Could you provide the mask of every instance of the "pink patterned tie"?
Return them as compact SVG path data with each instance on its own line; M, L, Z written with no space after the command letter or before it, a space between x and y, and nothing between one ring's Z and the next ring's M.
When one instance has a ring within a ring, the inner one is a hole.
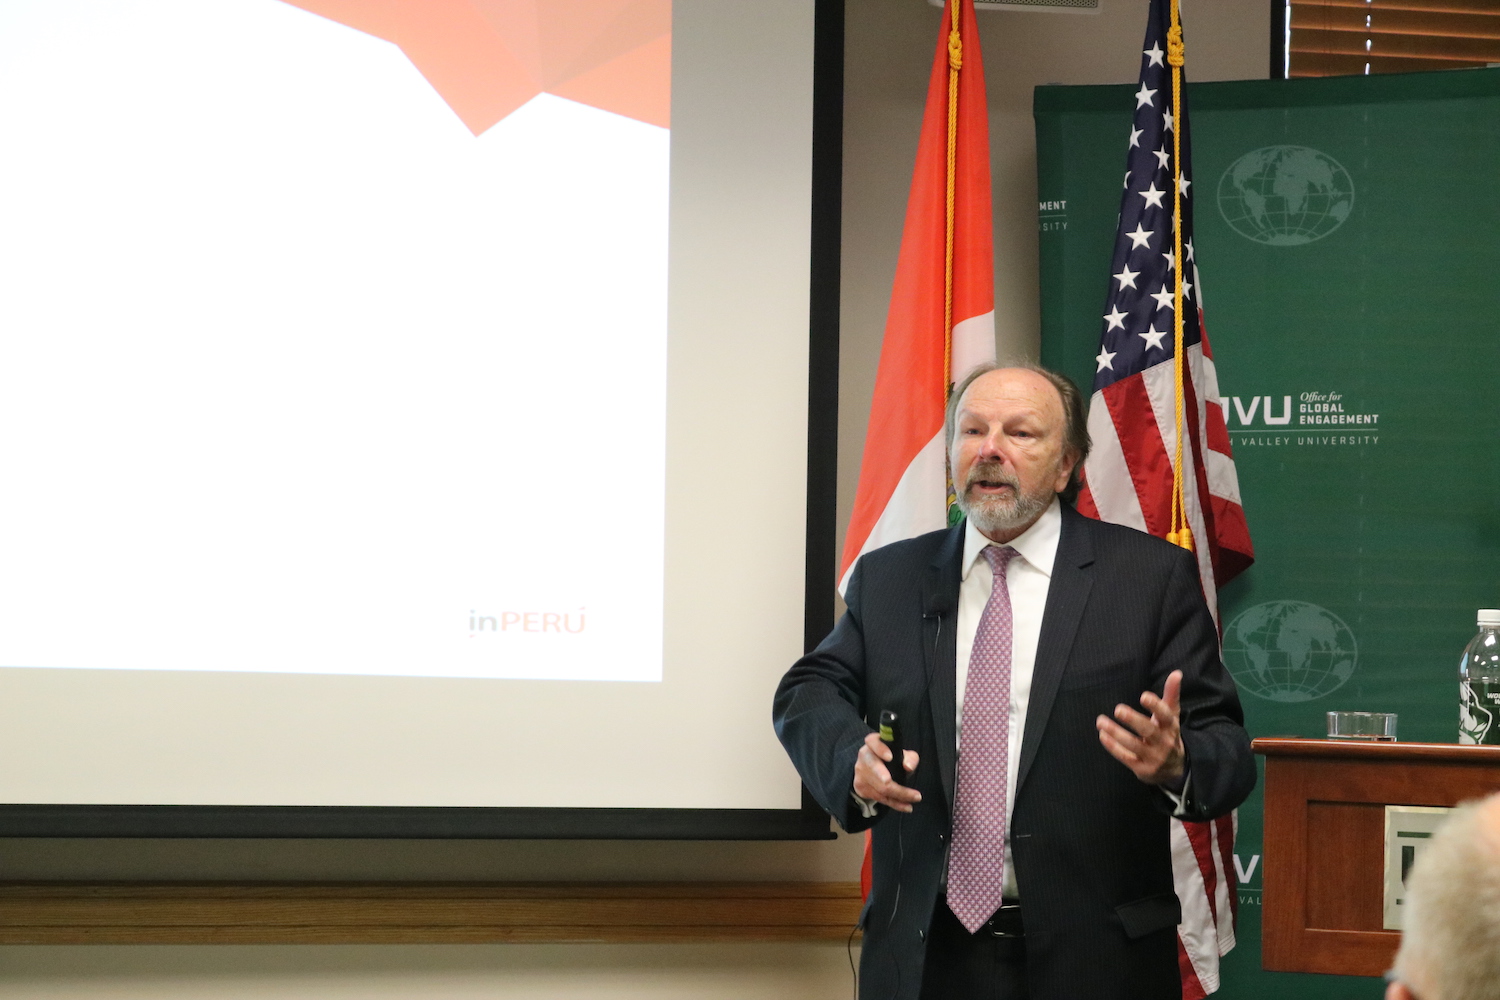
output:
M1006 576L1007 565L1017 553L1013 548L990 546L983 551L993 571L993 588L975 634L965 688L955 807L947 896L950 909L971 933L977 931L1000 907L1003 895L1013 618Z

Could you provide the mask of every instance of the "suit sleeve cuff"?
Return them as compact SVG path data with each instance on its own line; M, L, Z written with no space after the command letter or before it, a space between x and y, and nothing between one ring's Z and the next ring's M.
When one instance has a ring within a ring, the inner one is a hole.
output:
M1192 815L1191 788L1191 771L1184 772L1181 787L1175 790L1164 785L1159 787L1163 795L1167 797L1173 807L1172 816L1179 819Z

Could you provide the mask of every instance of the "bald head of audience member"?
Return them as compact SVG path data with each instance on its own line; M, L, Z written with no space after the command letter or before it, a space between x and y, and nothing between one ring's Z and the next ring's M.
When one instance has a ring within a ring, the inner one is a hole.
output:
M1457 808L1417 860L1409 876L1403 916L1404 930L1386 1000L1500 1000L1500 797L1499 793Z

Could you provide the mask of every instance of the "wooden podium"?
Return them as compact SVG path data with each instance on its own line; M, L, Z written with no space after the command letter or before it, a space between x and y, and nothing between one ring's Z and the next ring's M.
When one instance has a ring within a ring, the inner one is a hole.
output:
M1378 976L1390 967L1401 933L1383 930L1385 805L1450 806L1500 789L1500 747L1260 737L1251 743L1255 752L1265 756L1262 963L1267 970Z

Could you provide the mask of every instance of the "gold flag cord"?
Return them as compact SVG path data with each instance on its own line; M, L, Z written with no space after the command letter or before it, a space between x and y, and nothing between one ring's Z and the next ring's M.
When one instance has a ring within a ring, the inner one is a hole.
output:
M1183 180L1181 160L1182 102L1182 69L1186 62L1178 1L1170 0L1170 26L1167 38L1167 57L1172 73L1172 90L1174 191L1173 233L1174 237L1174 372L1175 380L1174 407L1176 434L1171 516L1171 529L1166 537L1168 541L1190 551L1194 548L1192 534L1187 522L1184 499L1183 454L1185 396L1184 391L1184 269L1181 217Z
M959 28L961 17L960 0L952 0L949 5L950 29L948 40L949 73L946 160L945 296L944 309L944 354L943 383L945 403L949 400L954 382L952 370L953 284L956 183L956 164L959 87L959 72L962 66L962 40ZM945 476L946 520L951 525L961 516L956 506L956 495L951 468L947 468Z
M953 272L955 220L956 160L959 89L959 74L962 64L962 41L959 28L961 17L960 0L950 0L950 31L948 39L949 73L946 160L945 296L944 313L945 352L944 356L945 400L952 386Z

